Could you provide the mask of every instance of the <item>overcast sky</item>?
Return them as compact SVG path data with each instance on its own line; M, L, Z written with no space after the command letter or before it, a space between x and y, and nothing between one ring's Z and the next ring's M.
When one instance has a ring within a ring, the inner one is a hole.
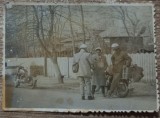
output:
M111 18L118 15L118 13L115 9L119 7L120 6L116 6L98 5L83 5L84 16L84 20L85 26L89 29L100 29L107 30L111 27L118 27L123 29L124 26L123 25L122 20L114 18ZM136 14L137 17L140 21L141 25L148 25L148 23L151 23L152 25L152 7L150 6L133 6L129 5L131 6L122 6L123 8L126 7L131 18L134 19L135 19L134 15L132 14ZM72 5L70 6L71 10L73 24L73 28L75 31L76 32L82 32L82 25L81 27L82 19L80 10L80 6L78 5ZM18 16L20 12L20 10L24 8L23 6L20 7L19 12L17 11L14 12L13 6L9 6L8 8L7 15L9 16L15 14L13 15ZM61 15L67 18L68 18L68 6L66 5L64 5L62 9L62 13ZM64 30L63 34L70 34L70 30L69 21L67 21ZM23 20L26 18L24 17L20 17L18 23L23 22ZM66 20L67 19L63 18L62 22L65 22ZM46 25L49 25L49 22L46 22ZM32 7L29 8L31 8L30 10L32 11ZM9 20L9 18L5 20ZM13 24L15 24L14 21ZM47 18L46 19L47 21Z

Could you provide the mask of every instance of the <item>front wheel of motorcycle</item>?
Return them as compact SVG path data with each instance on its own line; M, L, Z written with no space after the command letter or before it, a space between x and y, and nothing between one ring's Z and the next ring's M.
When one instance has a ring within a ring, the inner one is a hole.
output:
M33 83L32 89L36 88L37 86L37 80L34 80Z
M29 76L28 79L27 83L28 87L33 89L34 87L33 88L34 84L34 80L33 77Z
M37 84L37 80L36 80L31 76L27 79L29 79L28 84L29 88L33 89L36 88Z
M118 97L123 98L127 96L129 91L127 82L123 81L120 81L117 89L117 95Z
M18 78L16 78L15 81L15 88L18 88L20 86L20 82Z

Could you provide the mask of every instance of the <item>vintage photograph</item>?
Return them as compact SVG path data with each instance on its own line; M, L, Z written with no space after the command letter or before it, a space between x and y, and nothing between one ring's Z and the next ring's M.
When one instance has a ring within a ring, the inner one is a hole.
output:
M108 112L113 111L158 111L158 102L156 74L155 44L154 29L154 8L152 4L51 4L41 4L25 5L7 4L5 8L5 62L4 94L3 98L4 110L14 110L19 111L23 110L32 111L46 111L73 112L104 111Z

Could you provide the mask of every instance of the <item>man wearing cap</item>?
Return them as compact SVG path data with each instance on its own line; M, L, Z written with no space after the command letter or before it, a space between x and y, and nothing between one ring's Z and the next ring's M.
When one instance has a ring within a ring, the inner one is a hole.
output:
M129 67L131 64L132 59L131 61L131 59L126 52L122 51L119 46L119 44L115 43L113 43L111 47L112 47L112 49L114 52L111 58L112 63L113 67L113 80L110 88L109 95L110 97L117 86L119 82L119 81L122 77L122 73L123 69L124 66Z
M94 64L93 74L92 81L92 93L94 96L96 87L100 87L102 92L103 97L105 97L105 87L106 83L105 74L105 70L107 69L108 65L106 59L106 57L104 56L100 47L98 47L94 50L96 51L95 57L96 61Z
M82 44L80 47L80 51L74 55L73 61L73 65L74 64L78 62L79 64L79 68L77 73L75 74L77 74L77 78L80 79L80 89L82 100L85 100L85 86L86 84L86 88L88 99L88 100L92 100L94 99L91 93L91 61L90 57L91 59L91 54L87 52L87 46L86 44Z

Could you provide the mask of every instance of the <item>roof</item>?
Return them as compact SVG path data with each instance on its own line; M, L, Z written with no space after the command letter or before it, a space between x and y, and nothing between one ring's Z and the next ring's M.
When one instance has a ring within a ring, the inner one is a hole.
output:
M129 35L125 32L127 31L124 31L124 28L116 27L110 27L110 28L104 31L99 34L101 37L118 37L127 36Z
M66 39L61 41L61 43L73 42L72 41L72 37L70 37ZM83 36L76 37L75 35L75 41L74 39L75 42L79 41L83 41L84 37L83 39ZM87 36L86 39L86 40L90 40Z
M99 35L104 38L105 37L128 37L128 35L124 27L110 27L110 28L100 33ZM144 37L144 35L141 36Z
M83 41L84 37L82 32L78 32L80 33L76 33L75 38L75 42L82 41ZM67 39L61 40L61 44L62 43L72 42L72 37L71 36L69 37L65 38ZM94 34L99 34L104 31L106 30L101 30L93 29L90 31ZM90 37L88 33L84 34L86 35L86 40L90 40Z

